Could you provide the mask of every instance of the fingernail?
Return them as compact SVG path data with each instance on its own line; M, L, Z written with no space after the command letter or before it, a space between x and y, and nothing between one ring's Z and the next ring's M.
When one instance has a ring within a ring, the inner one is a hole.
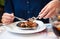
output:
M11 13L12 16L14 16L14 13Z
M42 17L39 17L40 20Z
M41 19L41 18L38 14L38 18Z

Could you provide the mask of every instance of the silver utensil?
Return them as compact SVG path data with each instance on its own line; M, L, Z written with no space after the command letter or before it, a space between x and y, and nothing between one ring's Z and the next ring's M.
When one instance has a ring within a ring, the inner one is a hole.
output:
M36 20L40 17L32 17L33 20Z
M21 21L24 21L26 19L20 18L15 16L15 18Z

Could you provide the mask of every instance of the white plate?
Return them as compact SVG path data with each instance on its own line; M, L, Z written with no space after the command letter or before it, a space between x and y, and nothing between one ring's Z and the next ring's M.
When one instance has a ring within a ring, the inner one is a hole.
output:
M20 22L22 21L20 21L16 22L9 25L6 26L8 26L7 29L9 32L15 33L26 34L30 34L40 32L44 30L45 28L46 30L46 27L42 21L36 20L36 22L38 25L37 29L33 30L21 30L16 24Z

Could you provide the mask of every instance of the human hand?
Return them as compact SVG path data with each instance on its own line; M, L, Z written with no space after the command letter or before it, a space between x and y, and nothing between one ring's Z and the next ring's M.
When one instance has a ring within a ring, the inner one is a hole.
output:
M60 8L60 1L50 1L41 11L38 16L39 16L39 19L44 18L44 19L53 17L54 16L57 14L56 11L57 8Z
M12 13L13 14L5 13L4 13L2 17L2 20L1 20L3 24L9 24L13 22L14 18L14 14Z

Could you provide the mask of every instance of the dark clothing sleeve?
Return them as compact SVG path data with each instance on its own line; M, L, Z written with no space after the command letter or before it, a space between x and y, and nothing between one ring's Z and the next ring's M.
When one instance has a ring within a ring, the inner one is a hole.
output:
M49 2L52 0L5 0L5 4L4 11L8 13L12 13L13 12L15 16L22 18L27 20L29 18L34 17L32 16L37 17L42 8ZM44 19L40 19L44 22L47 22L48 24L49 20L49 19L44 20L46 19ZM16 22L16 19L15 20Z
M8 13L12 13L13 11L13 5L11 0L5 0L5 6L4 4L5 8L4 6L4 11Z

